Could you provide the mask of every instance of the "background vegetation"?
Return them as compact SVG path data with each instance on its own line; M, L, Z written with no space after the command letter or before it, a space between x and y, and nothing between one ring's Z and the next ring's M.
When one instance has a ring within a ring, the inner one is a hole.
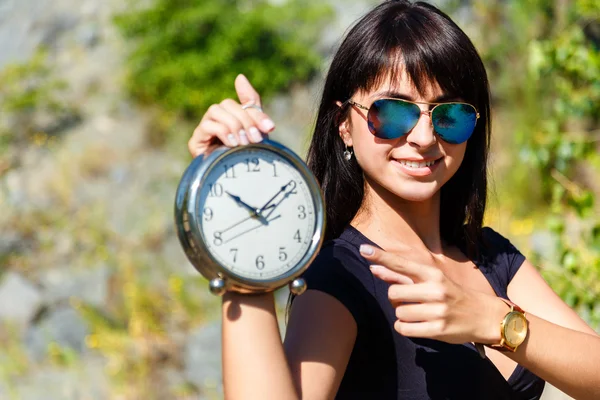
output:
M68 302L88 326L85 348L107 360L107 373L114 387L111 395L121 399L186 397L198 394L218 399L216 385L201 387L184 379L170 379L181 372L185 354L183 338L213 318L217 305L206 296L206 283L197 274L192 277L175 268L172 253L168 253L168 240L174 237L170 212L174 188L187 161L185 143L192 127L210 104L234 95L232 81L239 72L245 72L270 106L277 107L277 97L300 85L318 85L331 50L322 40L344 2L239 0L150 0L131 4L114 18L120 41L128 51L121 91L143 109L150 147L126 148L129 125L104 144L95 143L75 152L69 149L69 129L86 120L86 112L98 108L93 100L109 86L99 82L89 87L82 102L71 99L68 76L61 76L46 52L40 51L28 62L5 67L0 73L0 190L20 168L22 156L36 149L52 155L52 176L40 175L48 201L35 205L9 204L0 192L0 232L13 232L21 243L10 248L0 239L0 274L13 270L34 281L55 265L105 266L110 272L109 299L102 307L83 298L73 297ZM494 111L494 187L487 223L506 235L534 261L553 288L595 328L600 329L600 151L600 3L596 0L450 0L441 4L467 31L484 57L491 79ZM8 364L0 355L0 396L3 381L12 382L36 369L15 327L0 331L0 345L9 350ZM83 369L82 355L56 342L49 343L44 363L68 369ZM124 187L98 195L101 186L122 178L118 163L147 153L146 158L134 158L140 173ZM129 191L135 196L126 212L113 219L110 203ZM117 130L104 119L94 122L108 132ZM109 113L117 114L121 100L114 100ZM121 73L106 69L105 76ZM143 181L154 174L155 181ZM160 156L165 165L156 165ZM314 104L303 105L313 111Z

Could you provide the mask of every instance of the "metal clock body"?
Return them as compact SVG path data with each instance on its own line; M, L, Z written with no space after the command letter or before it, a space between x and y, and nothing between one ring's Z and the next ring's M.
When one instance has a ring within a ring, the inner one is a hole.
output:
M307 288L300 276L317 254L322 244L325 230L325 213L324 202L320 188L315 178L304 162L293 152L277 142L266 140L260 143L232 148L220 147L207 157L199 156L188 167L181 180L177 191L175 205L175 219L179 240L190 262L202 275L211 281L211 292L221 294L228 290L249 293L265 292L274 290L289 283L292 291L299 294Z

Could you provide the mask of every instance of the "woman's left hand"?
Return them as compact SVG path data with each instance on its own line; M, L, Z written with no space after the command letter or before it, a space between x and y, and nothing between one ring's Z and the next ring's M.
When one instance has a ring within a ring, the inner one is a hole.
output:
M506 304L496 297L460 286L449 278L438 268L413 262L402 257L368 245L362 245L361 254L372 263L371 270L375 276L391 284L388 293L389 300L395 309L397 320L394 325L395 330L404 336L435 339L450 343L460 344L468 342L474 342L486 344L498 343L500 339L499 321L508 310Z

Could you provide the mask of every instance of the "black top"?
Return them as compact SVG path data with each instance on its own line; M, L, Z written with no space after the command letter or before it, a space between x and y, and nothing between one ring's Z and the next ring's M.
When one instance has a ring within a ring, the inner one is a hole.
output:
M326 243L313 263L304 275L309 288L328 293L340 301L352 314L357 324L357 338L336 399L461 399L540 399L544 386L544 381L518 365L507 382L491 361L481 358L472 344L457 345L429 339L416 339L404 337L394 330L395 312L387 297L389 284L373 276L369 268L369 263L359 254L359 245L366 243L378 246L350 225L337 239ZM484 260L475 263L483 273L498 296L507 298L507 286L523 262L525 258L509 241L490 228L484 228L484 238L488 244Z

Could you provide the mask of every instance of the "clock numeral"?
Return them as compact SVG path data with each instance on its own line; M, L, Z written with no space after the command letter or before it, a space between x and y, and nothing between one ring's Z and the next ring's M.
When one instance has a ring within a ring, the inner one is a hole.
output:
M225 178L228 179L236 178L234 166L235 168L235 165L229 165L225 164L224 166L225 172Z
M296 189L297 185L295 181L291 180L293 181L289 181L293 184L292 190L291 190L287 193L291 195L293 194L297 194L298 193Z
M306 210L305 206L301 205L299 205L298 208L298 218L302 220L304 220L307 216Z
M247 172L260 172L259 158L252 158L250 159L246 159Z
M284 247L280 247L279 250L279 260L283 262L287 260L288 256L286 252L285 251L286 248Z
M293 238L299 243L301 243L301 239L300 230L298 229L295 234Z
M273 169L273 177L278 177L277 172L277 170L275 162L272 163Z
M214 239L213 241L214 245L219 246L223 244L223 241L221 236L223 232L217 231L215 232L214 233Z
M213 210L209 207L205 207L203 211L204 218L204 222L205 220L207 222L212 220L214 216Z
M238 250L237 248L233 248L229 250L230 254L232 254L233 258L233 262L235 263L237 262L237 258Z
M265 266L264 260L264 256L260 255L256 258L255 264L258 270L263 270Z
M222 185L219 183L212 183L214 184L209 184L209 197L220 197L223 195L224 191Z

